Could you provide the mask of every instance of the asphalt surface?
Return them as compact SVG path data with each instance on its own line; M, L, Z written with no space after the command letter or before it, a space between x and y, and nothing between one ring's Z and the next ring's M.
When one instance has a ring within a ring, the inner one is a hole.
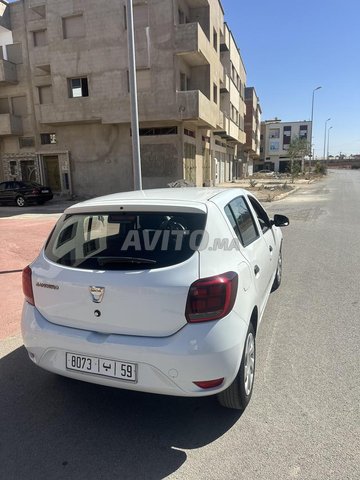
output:
M360 440L359 409L360 387L359 325L360 309L359 289L360 281L360 171L336 171L324 180L268 206L269 213L289 214L291 225L284 230L284 277L280 289L271 295L257 339L257 368L253 399L243 415L219 408L215 399L186 399L134 393L68 380L40 370L30 362L16 334L2 341L3 357L0 361L0 478L8 480L37 479L111 480L136 479L267 479L346 480L359 478ZM2 310L7 308L6 296L2 295ZM6 221L0 219L0 239ZM41 216L32 219L40 222Z

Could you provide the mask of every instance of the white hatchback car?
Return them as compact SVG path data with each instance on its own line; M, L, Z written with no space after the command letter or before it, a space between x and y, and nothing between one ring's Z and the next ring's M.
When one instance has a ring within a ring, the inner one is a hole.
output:
M204 396L216 394L222 406L243 410L251 398L255 368L255 337L271 290L279 287L282 270L282 233L278 227L288 225L289 219L278 214L271 221L259 202L247 191L239 189L180 188L139 191L111 195L79 203L65 210L36 260L23 270L23 287L25 299L22 317L22 332L24 343L33 362L46 370L80 380L119 388L179 396Z

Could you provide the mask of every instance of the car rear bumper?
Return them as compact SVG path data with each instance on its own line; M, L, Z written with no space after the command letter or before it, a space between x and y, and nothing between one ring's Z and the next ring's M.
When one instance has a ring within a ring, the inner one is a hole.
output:
M56 325L47 321L36 308L25 302L22 317L22 332L24 343L33 362L46 370L83 381L119 388L155 393L180 396L202 396L211 395L225 389L231 384L237 373L241 360L247 329L246 323L233 312L220 321L200 324L189 324L172 336L162 338L104 334ZM130 383L123 380L66 370L66 352L75 353L137 364L138 378L136 383ZM196 386L193 382L218 379L224 377L224 382L220 387L204 390Z

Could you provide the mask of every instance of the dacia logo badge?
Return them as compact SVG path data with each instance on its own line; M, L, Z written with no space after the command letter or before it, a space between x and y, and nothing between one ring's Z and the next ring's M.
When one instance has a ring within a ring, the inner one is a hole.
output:
M95 303L101 303L104 295L105 289L105 287L91 286L89 288L91 296L92 296L92 301Z

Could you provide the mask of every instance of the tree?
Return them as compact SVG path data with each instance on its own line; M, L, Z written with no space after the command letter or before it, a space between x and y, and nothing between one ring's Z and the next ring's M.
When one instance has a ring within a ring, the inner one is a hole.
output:
M288 154L291 162L290 167L290 171L292 178L293 183L296 176L297 176L300 170L299 167L299 163L301 160L301 170L304 174L305 169L304 166L305 161L304 157L309 154L309 145L307 139L303 137L294 137L289 145Z

